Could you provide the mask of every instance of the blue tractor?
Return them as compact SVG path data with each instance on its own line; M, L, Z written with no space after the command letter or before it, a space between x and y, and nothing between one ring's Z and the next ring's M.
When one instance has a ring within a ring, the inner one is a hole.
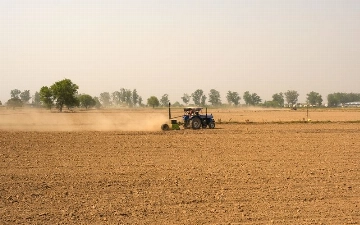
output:
M207 128L214 129L215 127L215 121L212 114L207 114L207 109L206 107L206 112L205 114L201 114L201 112L203 108L197 107L186 107L188 108L184 108L183 123L184 128L187 129L191 128L194 129Z
M171 125L170 126L167 124L163 124L161 127L162 130L168 130L172 129L174 130L178 130L180 129L180 125L182 124L184 129L198 129L202 128L204 129L208 127L208 128L213 129L215 128L215 121L212 114L207 114L207 107L205 114L201 114L201 112L203 108L199 107L188 107L184 108L184 113L182 117L183 122L178 122L178 121L172 118L171 119L170 102L169 105L169 120L171 121Z

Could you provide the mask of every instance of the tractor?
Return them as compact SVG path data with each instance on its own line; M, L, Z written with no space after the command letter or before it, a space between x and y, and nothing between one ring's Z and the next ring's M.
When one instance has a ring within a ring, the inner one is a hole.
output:
M175 118L171 118L171 113L170 102L169 105L169 113L170 127L167 123L162 125L161 128L163 130L180 130L180 125L183 125L184 130L185 129L198 129L202 128L204 129L208 127L208 128L213 129L215 128L215 121L212 114L207 115L207 107L205 114L200 114L200 113L203 108L199 107L188 107L184 108L184 114L178 117L182 117L182 122L178 122Z

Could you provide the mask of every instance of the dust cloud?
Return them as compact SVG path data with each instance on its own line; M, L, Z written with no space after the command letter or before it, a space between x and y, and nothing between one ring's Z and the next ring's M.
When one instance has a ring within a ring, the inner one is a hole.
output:
M2 108L0 111L0 130L33 131L160 131L162 124L168 121L167 113L166 110L158 112L149 110L95 110L71 112L64 112L60 113L55 111L32 109L14 109L16 110Z

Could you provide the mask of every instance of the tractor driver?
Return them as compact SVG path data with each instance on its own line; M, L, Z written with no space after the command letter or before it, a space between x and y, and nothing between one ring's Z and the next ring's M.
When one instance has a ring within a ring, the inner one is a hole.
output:
M194 110L192 109L190 109L189 114L191 117L194 113Z

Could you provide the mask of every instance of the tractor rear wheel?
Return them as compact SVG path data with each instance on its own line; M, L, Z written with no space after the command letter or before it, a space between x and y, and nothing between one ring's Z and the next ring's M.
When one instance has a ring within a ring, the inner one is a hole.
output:
M200 118L198 117L196 117L192 119L192 128L195 129L200 129L201 125L202 125L201 122Z

